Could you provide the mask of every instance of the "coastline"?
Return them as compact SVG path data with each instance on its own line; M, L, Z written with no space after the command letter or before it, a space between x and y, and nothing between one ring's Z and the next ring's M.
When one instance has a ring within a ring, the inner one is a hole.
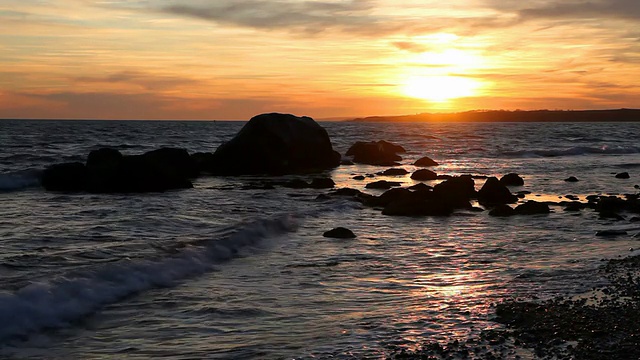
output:
M350 121L359 122L636 122L640 121L640 109L612 109L608 110L532 110L528 111L522 110L477 110L453 113L424 113L412 115L386 116L375 116L353 119Z

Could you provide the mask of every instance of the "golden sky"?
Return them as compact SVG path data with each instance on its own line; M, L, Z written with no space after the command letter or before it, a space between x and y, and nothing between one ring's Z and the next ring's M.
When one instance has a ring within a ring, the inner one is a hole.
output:
M279 0L1 0L0 5L0 118L190 119L246 119L263 112L285 112L317 118L405 114L482 109L588 109L640 107L640 0L327 0L319 1Z

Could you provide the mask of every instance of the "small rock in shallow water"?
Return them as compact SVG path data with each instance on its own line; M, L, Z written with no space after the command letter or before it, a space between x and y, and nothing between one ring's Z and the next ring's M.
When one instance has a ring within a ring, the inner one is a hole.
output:
M357 175L359 176L355 176L351 179L356 180L360 180L360 181L365 179L366 178L362 175Z
M615 175L616 178L621 179L629 179L630 177L629 173L627 172L621 172L623 173L619 173Z
M520 186L524 185L524 181L522 177L515 173L510 173L505 175L499 180L503 185L508 186Z
M439 165L437 162L430 158L425 156L419 159L414 162L414 166L427 167L433 166L437 166Z
M312 188L317 189L333 188L335 186L335 182L330 178L314 178L309 186Z
M574 176L570 176L570 177L565 179L564 181L567 182L578 182L579 180Z
M408 171L402 168L391 168L379 173L378 174L378 175L391 176L400 176L405 175L409 172Z
M505 204L502 204L497 206L489 212L490 217L491 216L502 217L507 217L515 215L515 210L509 206Z
M626 235L628 234L627 231L623 230L601 230L596 233L596 236L603 237L613 237L622 235Z
M438 177L436 173L426 169L420 169L415 172L411 175L411 179L419 181L423 181L434 180Z
M516 214L521 215L547 214L550 213L550 208L546 203L538 202L531 200L523 204L517 206L514 210Z
M392 187L401 186L401 183L397 182L392 182L384 180L379 181L367 184L365 187L369 189L389 189Z
M323 235L324 237L335 238L347 239L348 238L355 238L356 236L352 231L346 228L342 227L338 227L331 230L324 232Z

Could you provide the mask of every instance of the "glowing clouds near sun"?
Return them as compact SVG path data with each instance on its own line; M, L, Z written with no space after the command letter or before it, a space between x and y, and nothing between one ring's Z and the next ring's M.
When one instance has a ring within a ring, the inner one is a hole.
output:
M466 97L475 95L476 91L480 86L480 83L472 79L462 77L448 76L413 76L406 81L402 88L404 94L411 97L437 102L442 102L457 98Z
M487 66L485 59L471 51L453 48L454 44L448 44L441 37L438 41L430 43L433 50L411 55L405 66L404 75L399 82L399 91L402 95L432 102L445 102L464 97L476 96L483 83L473 78L474 72ZM453 41L459 39L452 36L445 39Z

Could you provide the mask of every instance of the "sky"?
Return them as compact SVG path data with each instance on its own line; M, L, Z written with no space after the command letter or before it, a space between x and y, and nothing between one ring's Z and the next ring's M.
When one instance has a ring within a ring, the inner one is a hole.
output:
M596 109L640 107L640 3L636 0L329 0L317 1L289 0L1 0L0 5L0 118L131 119L194 119L245 120L263 112L282 112L311 116L317 119L492 109Z

